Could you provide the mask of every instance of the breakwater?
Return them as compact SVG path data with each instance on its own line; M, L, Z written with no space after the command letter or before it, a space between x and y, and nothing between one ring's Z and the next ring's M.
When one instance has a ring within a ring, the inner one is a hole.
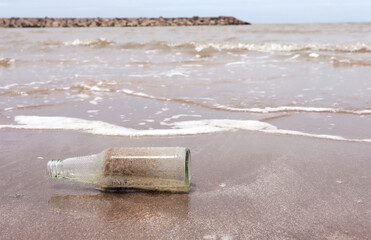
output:
M222 16L218 17L203 17L181 18L165 18L161 17L155 18L83 18L17 18L0 18L0 27L9 28L34 28L57 27L134 27L157 26L188 26L211 25L248 25L250 23L231 17Z

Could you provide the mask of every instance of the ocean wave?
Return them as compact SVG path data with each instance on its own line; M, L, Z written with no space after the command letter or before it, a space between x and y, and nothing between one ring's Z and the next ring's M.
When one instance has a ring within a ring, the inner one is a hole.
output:
M364 115L370 115L371 113L371 109L353 110L342 109L336 108L318 107L314 107L292 106L280 106L276 107L254 108L240 108L225 106L226 105L215 104L217 105L213 105L218 109L219 109L236 112L262 113L269 113L292 112L301 112L324 113L341 113L345 114Z
M0 58L0 66L7 67L11 65L15 62L15 59L9 58Z
M178 102L194 105L215 110L218 110L234 112L260 113L264 114L271 113L301 112L322 113L337 113L359 115L371 115L371 109L363 109L353 110L336 108L322 107L315 107L293 106L281 106L275 107L253 108L242 108L232 107L220 104L206 104L186 99L176 98L157 97L141 92L137 92L127 89L118 90L118 91L130 96L132 96L150 99L161 101Z
M47 41L42 43L46 45L81 46L98 46L102 47L107 46L116 46L122 49L143 49L155 51L158 50L184 50L193 51L197 53L208 52L237 51L275 52L290 52L313 51L342 52L349 52L364 53L371 52L371 42L365 42L339 43L338 44L332 43L325 44L315 43L286 43L264 42L251 43L247 42L199 42L195 41L175 43L177 42L163 41L135 42L120 43L102 38L95 39L90 39L84 40L76 39L73 41L62 42L56 41Z
M73 41L64 42L63 44L66 46L103 46L112 45L116 43L113 41L107 40L103 38L96 38L98 39L88 40L84 40L76 39Z
M191 50L196 52L217 51L247 51L270 52L289 52L312 51L319 51L342 52L371 52L371 43L360 42L341 44L323 44L309 43L305 44L293 43L275 43L271 42L255 43L236 43L226 42L222 43L214 42L193 42L177 43L161 41L156 42L138 43L133 42L124 44L121 45L121 48L129 49L140 48L169 49L186 49Z
M362 60L358 59L349 59L347 58L337 59L334 57L331 58L331 63L336 67L340 67L345 66L343 67L356 66L371 66L371 60L365 59Z
M63 45L65 44L61 41L55 40L46 40L44 41L40 41L39 43L40 45L49 46L53 46L56 45L54 46Z
M104 38L98 38L96 39L87 39L83 40L79 39L76 39L72 41L64 41L66 42L50 40L41 42L42 45L49 46L89 46L91 47L96 46L101 47L113 45L116 43L113 41L107 40Z
M15 86L18 86L20 84L14 83L10 84L9 84L2 86L0 86L0 89L6 90L10 89Z
M156 129L140 130L116 125L100 121L94 121L77 118L49 116L21 116L15 116L14 120L17 124L0 125L0 129L4 128L42 130L70 130L99 135L131 137L146 137L194 135L233 131L238 130L257 131L272 134L277 134L298 136L322 139L341 141L356 142L371 143L371 139L353 139L335 135L315 134L308 133L292 130L279 129L275 126L271 124L255 120L242 120L220 119L209 119L175 122L167 124L170 128L166 129Z
M287 44L279 43L268 42L264 43L213 43L191 42L192 43L176 44L169 44L170 47L184 47L188 45L196 51L199 52L210 50L225 51L242 50L264 52L287 52L310 51L320 51L343 52L371 52L371 43L363 43L359 42L355 43L341 44L334 45L328 44L318 44L312 43L308 44L288 43Z
M40 86L45 85L50 83L53 81L34 81L32 82L19 84L17 83L13 83L5 85L0 86L0 90L4 90L5 91L0 91L0 95L9 95L13 96L22 95L27 96L25 95L40 94L46 94L57 91L63 91L64 89L53 88L49 88L45 89Z
M215 103L216 104L209 103L199 102L195 100L180 98L172 98L156 96L151 95L143 92L139 92L128 89L116 89L118 85L114 82L105 82L99 81L97 82L94 81L90 82L81 82L74 85L71 89L76 89L80 91L103 92L113 92L122 93L129 96L143 98L157 101L182 103L196 106L200 107L219 111L238 112L242 112L258 114L283 113L296 112L319 113L327 113L331 114L336 113L342 114L361 115L371 115L371 109L345 109L341 108L321 107L299 106L287 106L265 107L260 108L258 107L247 108L229 106L221 104Z
M86 81L78 82L71 86L71 90L72 89L80 91L102 92L112 92L116 91L115 88L117 84L117 82L113 81L112 82L108 81L92 80L88 80Z

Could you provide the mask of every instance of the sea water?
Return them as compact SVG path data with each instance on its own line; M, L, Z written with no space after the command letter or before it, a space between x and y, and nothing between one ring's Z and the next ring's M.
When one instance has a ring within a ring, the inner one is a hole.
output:
M26 129L37 129L75 131L91 134L132 137L194 135L230 131L258 131L268 134L280 134L333 140L371 143L371 135L371 27L371 23L344 23L340 24L310 24L231 26L111 28L0 29L0 129L13 128L22 131Z

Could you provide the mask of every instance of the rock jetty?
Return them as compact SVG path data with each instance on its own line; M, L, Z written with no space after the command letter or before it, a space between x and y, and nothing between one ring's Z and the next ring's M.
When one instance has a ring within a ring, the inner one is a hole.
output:
M57 27L134 27L157 26L188 26L211 25L248 25L250 23L239 20L233 17L219 16L221 17L196 17L189 18L165 18L161 17L157 18L89 18L17 18L0 18L0 27L7 28L34 28Z

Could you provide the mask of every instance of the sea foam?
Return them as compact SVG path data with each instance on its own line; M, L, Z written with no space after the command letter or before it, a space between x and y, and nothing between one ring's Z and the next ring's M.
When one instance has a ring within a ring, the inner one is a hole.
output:
M229 111L238 112L261 113L268 113L291 112L302 112L325 113L341 113L346 114L363 115L367 115L371 114L371 109L356 110L340 109L336 108L320 107L314 107L292 106L280 106L276 107L254 108L243 108L231 107L219 104L213 105L218 109Z
M279 129L275 126L271 124L254 120L211 119L175 122L167 124L168 129L156 129L140 130L116 125L100 121L94 121L77 118L49 116L21 116L15 116L14 120L18 124L0 125L0 129L4 128L21 129L48 130L73 130L92 134L112 136L135 137L158 136L174 136L207 134L240 130L255 131L273 134L291 135L331 140L355 142L371 143L371 139L352 139L334 135L314 134L291 130Z
M15 62L15 59L9 58L1 58L0 56L0 66L8 67L9 66Z
M98 38L96 39L90 39L84 40L76 39L72 41L62 42L44 42L45 45L83 46L116 46L122 49L146 49L145 53L150 54L157 53L158 50L168 50L172 49L177 50L191 50L196 52L213 51L241 51L274 52L290 52L313 51L340 52L359 52L357 53L371 52L371 42L360 42L338 43L335 44L331 43L296 43L292 42L282 43L277 43L268 41L256 42L199 42L195 41L183 42L157 41L117 43L113 41L102 38Z
M142 92L138 92L128 89L122 89L118 91L131 96L139 97L161 101L178 102L182 102L186 103L213 109L218 110L228 111L235 112L262 113L269 113L292 112L302 112L325 113L337 113L359 115L371 115L371 109L363 109L353 110L336 108L324 107L316 107L294 106L282 106L272 107L256 108L258 107L251 108L247 108L233 107L220 104L209 105L200 103L194 101L182 99L176 99L163 97L159 97L147 94Z
M3 85L5 86L0 86L0 89L9 89L15 86L16 86L20 85L16 83L11 83L13 84Z
M156 44L163 47L166 46L170 48L191 48L197 52L201 52L206 50L227 51L245 50L248 51L271 52L289 52L308 51L351 52L371 52L371 43L367 42L358 42L338 44L328 44L306 43L284 43L262 42L253 43L245 42L236 43L232 42L195 42L175 43L168 42L160 44Z
M76 39L72 41L68 41L63 43L63 45L68 46L102 46L111 45L115 43L114 41L107 40L103 38L96 38L98 39L88 40L84 40Z

